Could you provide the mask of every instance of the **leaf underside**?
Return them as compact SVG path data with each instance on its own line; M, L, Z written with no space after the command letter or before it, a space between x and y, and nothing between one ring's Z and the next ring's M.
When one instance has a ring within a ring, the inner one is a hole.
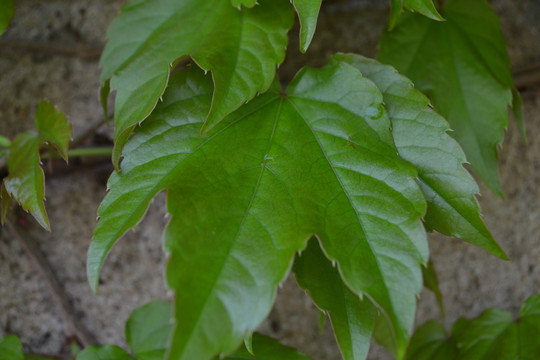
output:
M133 0L124 7L120 16L113 21L108 32L109 40L100 59L103 70L101 78L102 84L111 77L110 88L117 91L115 106L115 121L116 129L113 159L117 168L122 148L134 126L140 123L151 113L166 88L172 64L181 57L190 56L201 68L212 72L214 87L213 100L201 131L207 132L229 114L258 93L267 90L273 80L277 64L283 62L287 40L287 33L293 23L293 9L287 0L261 0L259 5L239 10L228 1L211 0L155 0L149 1ZM126 33L131 37L126 43Z
M307 240L315 233L329 258L337 263L343 279L354 293L367 295L383 312L392 325L394 340L403 351L414 319L416 297L422 286L420 264L426 262L428 253L424 229L419 219L425 212L425 201L415 180L416 170L397 156L381 94L372 82L364 78L358 70L347 64L332 64L320 70L307 69L299 73L284 97L278 84L231 115L210 134L200 137L199 130L211 101L212 83L195 66L173 77L162 103L125 147L122 173L114 173L109 181L110 190L99 209L100 217L89 252L88 275L94 290L104 258L117 239L140 220L151 199L160 191L166 189L168 211L172 216L164 235L165 248L171 253L167 269L168 284L176 293L175 311L176 323L168 359L208 359L219 353L230 353L267 315L273 303L276 286L286 276L296 251L305 247Z
M404 15L396 28L381 38L379 58L382 62L392 64L402 73L412 79L416 86L430 96L436 109L448 120L453 131L451 134L462 146L473 169L496 194L503 195L497 169L497 147L501 144L508 121L508 106L511 106L514 86L510 71L510 64L498 18L487 2L483 0L448 0L442 14L447 21L435 22L418 15L410 14ZM519 99L519 94L515 90L513 95Z
M436 230L440 233L458 238L478 246L506 260L506 255L495 241L481 218L480 209L475 196L478 192L477 184L472 177L462 166L466 159L459 145L447 133L449 126L445 119L430 108L429 99L416 90L410 80L399 74L391 66L383 65L374 60L351 54L337 54L335 59L349 63L357 68L377 85L384 97L385 105L392 123L392 133L400 156L415 166L418 171L419 182L428 204L428 209L424 220L427 230Z

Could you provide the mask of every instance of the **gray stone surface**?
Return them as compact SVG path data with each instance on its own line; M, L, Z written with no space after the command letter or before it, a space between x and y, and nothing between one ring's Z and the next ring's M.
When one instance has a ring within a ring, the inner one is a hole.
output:
M10 135L31 128L35 109L42 98L50 100L67 113L77 135L102 116L97 97L99 68L95 51L103 46L106 29L124 1L90 0L16 0L16 16L8 31L0 40L0 133ZM151 299L171 297L163 283L164 255L161 248L161 230L166 222L163 195L155 201L142 223L115 246L105 266L99 296L92 295L86 281L84 259L95 221L96 210L105 192L104 179L109 168L76 166L74 170L49 174L47 182L47 205L53 230L49 235L32 226L30 232L39 240L39 244L68 293L83 322L101 342L123 344L123 324L133 309ZM540 208L539 204L540 164L540 87L531 87L524 92L526 117L528 125L528 145L522 142L514 125L510 126L501 153L501 177L506 199L499 200L483 187L481 201L485 220L512 261L504 262L470 245L440 236L431 236L430 245L445 301L448 326L460 316L477 317L486 307L497 306L516 312L523 301L532 294L540 291ZM0 337L10 332L20 336L27 350L54 353L66 349L67 341L60 315L40 277L18 243L3 232L0 238ZM319 66L335 51L352 51L373 57L376 53L378 37L384 26L388 11L386 1L344 0L325 2L314 42L307 54L301 58L297 49L297 33L293 33L287 61L282 68L282 77L289 80L301 65ZM276 306L261 329L289 344L297 346L319 360L340 359L329 324L319 336L317 310L291 277L280 287ZM536 0L493 0L492 4L500 15L513 65L522 68L539 60L540 6ZM440 317L433 294L424 292L420 300L418 322ZM385 359L389 356L375 346L370 359Z

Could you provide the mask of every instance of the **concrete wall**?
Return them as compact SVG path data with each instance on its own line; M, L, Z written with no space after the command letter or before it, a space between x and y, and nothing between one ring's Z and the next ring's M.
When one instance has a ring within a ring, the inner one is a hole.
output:
M106 27L117 14L123 1L91 0L16 0L16 15L6 34L0 38L0 133L10 135L32 127L36 106L43 97L67 113L77 137L102 117L97 97L99 71L98 54L104 43ZM51 235L33 227L28 230L35 237L67 291L84 324L94 333L100 342L123 344L123 324L133 309L152 299L170 296L165 289L162 276L164 260L160 242L161 229L165 223L162 196L155 201L143 222L114 248L105 266L99 296L92 295L86 282L84 260L95 222L96 209L105 193L104 182L111 167L106 164L82 164L72 161L72 171L56 170L47 180L47 205L53 230ZM481 202L486 223L512 260L506 263L470 245L436 235L431 237L430 244L446 305L448 326L460 316L475 317L488 307L498 306L516 313L521 303L530 295L540 291L540 206L539 202L540 166L540 96L538 86L532 85L523 90L529 144L524 144L512 123L500 153L501 173L505 199L498 199L482 186ZM20 335L27 351L57 353L65 349L68 344L60 314L41 279L18 242L3 232L0 241L0 337L10 332ZM297 52L297 32L293 33L287 62L282 68L283 79L290 78L301 65L321 65L334 51L351 51L370 56L376 55L378 35L383 31L388 11L386 1L345 0L325 2L313 45L304 57ZM322 335L318 335L316 310L291 277L280 290L277 303L262 330L302 349L318 360L340 359L328 323ZM536 0L493 0L492 4L501 17L513 65L522 68L539 61L540 5ZM418 322L440 317L432 293L422 293ZM107 139L110 129L101 128L91 140L97 142ZM375 347L371 359L383 359L387 356Z

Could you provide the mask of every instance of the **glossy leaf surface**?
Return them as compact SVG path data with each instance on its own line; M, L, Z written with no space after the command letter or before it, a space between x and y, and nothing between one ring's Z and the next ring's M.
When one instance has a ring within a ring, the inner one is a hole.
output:
M113 21L108 32L109 40L100 59L103 70L101 78L102 83L111 78L110 87L116 91L115 118L116 129L114 158L117 166L122 147L126 142L133 127L145 119L154 108L166 88L172 63L184 56L190 55L200 67L212 72L215 87L212 104L203 127L203 132L209 130L230 113L260 92L267 90L274 77L276 65L283 61L287 42L287 33L293 22L293 9L287 0L261 0L260 5L239 10L228 1L217 0L153 0L149 1L133 0L124 7L120 16Z
M0 352L3 360L24 360L24 355L22 349L22 345L18 337L14 335L4 336L0 341Z
M390 122L384 111L381 94L372 82L364 78L358 70L347 64L335 64L319 70L306 69L292 82L284 98L278 84L230 116L213 133L200 137L198 130L210 101L211 83L197 68L182 72L174 78L163 102L126 147L122 174L114 173L109 182L110 191L99 209L100 219L89 251L88 270L91 285L96 288L100 268L109 249L120 236L139 221L152 197L163 189L168 189L168 210L172 217L164 235L165 247L171 254L167 269L168 284L176 291L175 323L170 359L207 359L220 352L229 353L235 349L247 333L255 329L270 310L278 283L285 277L296 251L305 247L307 239L316 234L329 258L337 262L344 279L355 293L368 295L387 316L393 326L394 339L403 351L414 319L416 298L422 283L420 265L427 260L427 244L420 218L425 212L425 201L415 180L416 170L397 156L390 130Z
M86 348L77 354L76 360L133 360L133 358L123 349L113 345L105 345L103 346L90 346Z
M125 336L126 334L126 341L135 357L139 360L163 360L167 349L169 337L173 327L173 307L170 302L160 301L154 301L135 310L126 323Z
M398 21L402 13L404 8L408 10L417 12L433 20L444 20L438 12L433 3L433 0L391 0L391 11L389 23L389 29L393 29Z
M300 22L300 49L302 52L306 52L313 38L317 24L317 20L322 0L294 0L292 1L298 15Z
M459 145L447 133L449 129L448 122L429 107L429 99L416 90L410 80L399 74L391 67L357 55L337 55L335 59L352 64L375 83L383 93L385 104L391 120L393 137L401 157L414 165L418 170L420 184L428 203L428 210L424 221L428 230L436 230L446 235L458 238L476 245L502 258L507 257L494 239L481 218L480 209L475 196L478 192L477 184L472 177L462 166L466 159Z
M333 326L334 332L344 360L366 360L370 344L376 309L367 298L361 301L359 296L351 291L343 282L337 269L324 255L316 239L312 239L305 250L297 257L293 268L297 281L302 288L307 291L317 306L329 316Z
M510 71L510 64L498 17L485 0L448 0L442 14L447 21L435 22L419 15L407 14L392 32L384 34L381 40L379 59L383 62L394 65L399 71L412 79L416 86L430 96L437 111L445 117L454 131L450 134L456 138L463 148L473 169L496 194L502 194L497 165L497 146L501 144L508 121L508 106L512 105L512 90L514 86Z
M0 35L2 35L6 29L10 22L14 14L14 0L0 0Z

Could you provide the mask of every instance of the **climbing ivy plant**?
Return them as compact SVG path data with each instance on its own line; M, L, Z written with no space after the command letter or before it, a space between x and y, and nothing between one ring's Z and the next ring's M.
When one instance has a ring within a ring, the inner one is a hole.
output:
M296 12L300 25L300 51L305 52L314 36L321 0L130 0L111 25L102 58L101 96L106 115L109 92L115 91L113 161L115 169L108 182L108 192L99 209L99 218L88 253L87 268L91 288L97 292L100 271L113 244L140 221L152 199L161 191L167 192L167 210L171 217L162 237L169 259L166 268L167 285L176 292L174 303L154 302L136 311L125 326L129 352L114 346L90 347L77 354L77 359L208 360L216 358L243 359L308 359L308 357L254 332L270 311L279 285L291 271L316 304L330 319L344 360L366 359L374 327L386 329L382 340L398 359L436 359L443 349L448 359L472 358L475 337L484 332L498 336L517 333L514 348L526 347L522 354L539 354L538 346L528 332L539 326L537 297L526 302L519 325L497 310L471 322L459 322L450 341L439 324L428 323L411 338L417 299L423 284L437 291L429 259L426 230L457 237L506 259L481 218L475 181L462 165L468 160L479 177L498 194L503 194L497 174L497 150L508 122L508 107L512 107L524 135L520 96L514 86L498 18L485 0L448 0L440 9L430 0L392 0L388 29L381 41L378 61L355 54L335 54L323 68L302 68L289 84L280 84L275 69L282 63ZM9 177L4 180L3 198L14 197L48 229L42 192L40 185L38 147L43 140L57 146L63 157L70 129L56 122L37 127L40 132L6 142L10 155ZM28 137L33 157L18 157L16 151ZM494 315L501 324L499 333L483 327ZM12 338L5 338L0 346L21 347ZM497 358L497 347L480 350ZM22 165L34 169L17 176Z

